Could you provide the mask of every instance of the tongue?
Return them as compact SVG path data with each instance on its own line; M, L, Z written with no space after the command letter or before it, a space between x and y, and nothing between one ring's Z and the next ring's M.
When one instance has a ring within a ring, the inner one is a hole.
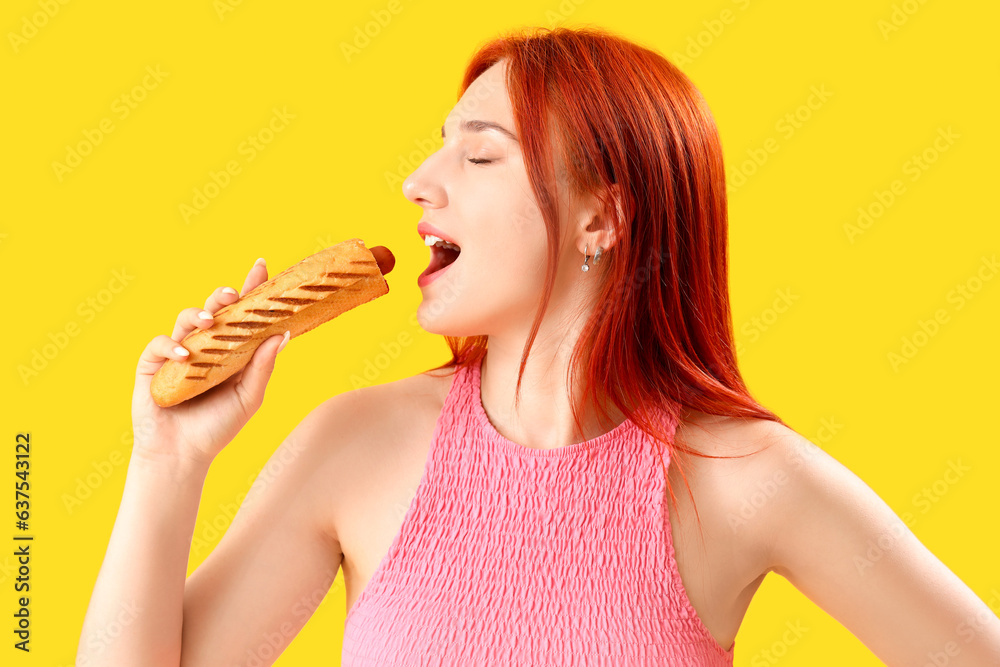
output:
M447 248L435 247L435 251L433 254L433 271L439 270L449 265L455 261L460 253L459 251L452 250Z

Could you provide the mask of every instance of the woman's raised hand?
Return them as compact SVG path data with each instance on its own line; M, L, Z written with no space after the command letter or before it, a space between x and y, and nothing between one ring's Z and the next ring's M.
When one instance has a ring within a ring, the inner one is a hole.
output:
M171 336L159 335L152 339L144 349L138 362L132 402L132 415L134 436L133 455L168 463L210 465L218 453L230 442L262 404L266 386L273 371L276 355L287 341L287 336L271 336L259 346L246 366L222 383L184 402L168 408L161 408L154 401L149 390L153 375L167 359L183 360L187 355L180 341L195 328L207 328L213 325L213 314L267 280L267 269L263 259L259 259L249 271L240 294L230 287L218 287L208 298L203 309L193 307L180 311Z

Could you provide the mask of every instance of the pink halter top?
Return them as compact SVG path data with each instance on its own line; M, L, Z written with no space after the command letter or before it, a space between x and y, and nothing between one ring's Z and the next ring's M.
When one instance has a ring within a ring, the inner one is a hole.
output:
M479 362L457 370L436 425L422 479L390 548L346 617L341 665L639 665L732 666L735 645L726 652L706 629L687 597L674 559L662 467L649 438L630 419L592 440L548 450L531 449L504 438L491 423L481 403ZM663 411L671 434L677 423Z

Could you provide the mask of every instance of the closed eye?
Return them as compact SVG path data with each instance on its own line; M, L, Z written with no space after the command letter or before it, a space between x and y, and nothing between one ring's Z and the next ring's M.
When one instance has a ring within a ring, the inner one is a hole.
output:
M470 158L467 160L471 163L476 164L480 164L489 163L493 161L494 160L488 159L480 159Z

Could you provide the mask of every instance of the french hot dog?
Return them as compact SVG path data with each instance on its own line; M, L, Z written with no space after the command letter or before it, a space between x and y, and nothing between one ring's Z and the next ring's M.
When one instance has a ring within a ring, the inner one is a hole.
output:
M355 307L388 293L389 287L383 276L394 267L393 255L382 245L369 250L360 239L354 238L329 247L302 260L249 291L237 301L217 310L211 327L192 331L180 341L190 354L185 360L168 359L157 371L151 381L151 395L159 407L169 407L194 397L221 383L244 367L262 342L271 336L289 331L291 337L296 337Z

